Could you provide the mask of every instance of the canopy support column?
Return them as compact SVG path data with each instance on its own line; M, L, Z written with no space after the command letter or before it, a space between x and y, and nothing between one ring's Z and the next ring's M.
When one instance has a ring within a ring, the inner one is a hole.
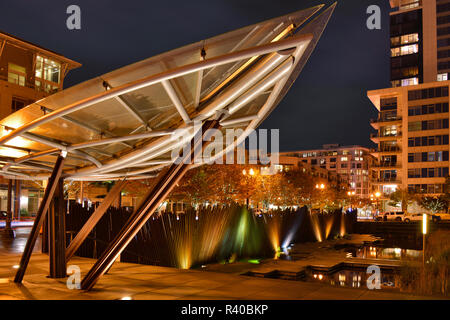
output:
M76 236L69 245L66 251L66 255L65 257L67 263L73 256L93 229L103 216L104 214L114 201L116 201L127 182L125 179L116 183L105 198L97 208L77 234Z
M15 183L14 200L14 212L13 217L17 217L16 218L19 222L20 218L20 206L21 188L21 181L17 179L15 179Z
M15 277L14 282L21 283L27 268L30 258L42 225L45 218L55 191L59 180L61 176L65 158L61 154L56 161L55 166L51 175L48 182L42 201L40 205L30 234L25 247L20 263L19 268L17 272Z
M110 244L82 281L81 288L85 290L90 290L104 273L108 270L133 238L140 230L162 202L164 201L167 196L192 165L194 161L194 150L204 149L206 145L203 141L203 137L208 129L220 128L219 120L205 121L202 127L202 131L198 133L201 137L194 136L191 142L190 152L181 156L166 170L159 174L157 181L139 206L130 217L120 232Z
M49 278L65 278L67 273L66 270L65 249L66 245L65 226L65 215L66 211L63 186L64 180L63 178L59 178L51 206L49 209L48 219L49 243Z
M12 227L12 179L8 179L8 183L7 202L7 213L5 225L5 229L3 231L3 236L7 238L15 238L15 233Z

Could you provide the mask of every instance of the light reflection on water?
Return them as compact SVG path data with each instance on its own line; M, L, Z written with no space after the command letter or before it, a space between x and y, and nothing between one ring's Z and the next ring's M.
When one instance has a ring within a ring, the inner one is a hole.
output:
M397 248L387 248L376 246L365 246L361 248L352 249L348 250L352 255L352 257L366 259L378 259L401 260L416 260L422 257L422 250L407 249Z
M10 253L23 253L31 228L29 227L24 227L22 228L14 228L16 236L14 239L8 239L0 236L0 250L4 250ZM34 247L34 251L41 251L41 237L39 236Z
M357 270L343 269L330 274L323 273L323 272L313 270L307 274L306 280L309 281L326 283L335 286L358 288L367 288L367 279L372 274L368 274L364 271ZM381 271L381 289L394 289L399 288L400 283L399 276L391 272Z

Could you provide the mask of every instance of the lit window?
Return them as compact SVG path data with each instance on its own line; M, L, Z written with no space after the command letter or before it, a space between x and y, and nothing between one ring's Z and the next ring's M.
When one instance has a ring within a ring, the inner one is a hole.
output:
M438 74L437 77L437 81L447 81L448 79L448 73L441 73L443 74Z
M414 43L419 42L419 37L418 33L413 33L415 34L411 34L395 37L391 37L391 46L398 46L400 45Z
M391 57L403 56L406 55L418 53L418 44L415 44L411 45L406 45L401 47L393 48L391 50Z
M341 161L348 161L348 157L341 157Z
M413 78L404 79L400 80L396 80L392 81L392 86L395 87L404 86L417 85L419 81L418 77L415 77Z
M8 67L8 82L16 84L21 86L25 86L26 76L26 71L25 67L19 66L15 64L9 62Z
M419 0L415 0L417 1L414 1L410 3L406 4L402 4L399 8L405 10L414 8L419 7L420 3Z
M35 75L37 79L35 85L45 91L49 92L53 90L57 90L59 88L58 84L60 83L60 79L61 65L58 63L49 59L37 55L36 60L36 68Z

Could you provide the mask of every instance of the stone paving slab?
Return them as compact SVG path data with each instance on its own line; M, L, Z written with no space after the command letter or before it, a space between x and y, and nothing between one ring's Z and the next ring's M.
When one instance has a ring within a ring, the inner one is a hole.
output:
M414 299L425 298L397 293L372 291L360 289L333 287L318 283L272 279L254 278L238 275L192 270L180 270L169 268L137 265L117 262L106 276L101 278L93 290L87 292L76 290L69 290L65 285L65 279L51 279L46 277L48 266L48 256L35 252L33 262L37 265L25 275L24 283L20 286L12 282L15 271L11 265L20 257L16 255L9 256L9 259L0 259L0 269L8 275L0 283L0 300L28 299L73 300L85 299L92 300L112 300L127 297L134 299L187 299L191 300L204 299L255 299L259 300L282 299L390 299ZM70 264L80 264L84 274L95 260L74 258Z
M232 273L201 270L181 270L172 268L116 262L108 273L102 277L93 289L89 292L68 289L66 285L66 279L51 279L47 277L49 265L48 256L41 253L36 249L33 255L22 285L18 285L12 281L17 270L13 268L20 262L20 252L3 247L0 251L0 300L31 300L35 299L48 300L112 300L127 297L138 300L145 299L159 300L170 299L202 300L206 299L221 300L250 299L254 300L335 299L376 299L380 300L407 299L427 299L431 297L422 297L403 294L398 292L376 291L371 291L364 289L334 287L321 283L283 280L279 279L257 278L240 275L238 269ZM79 265L83 277L96 260L74 257L68 265ZM339 260L339 255L329 257L323 256L319 252L316 257L316 263L332 264ZM305 263L311 263L309 258L306 262L290 265L296 270ZM281 264L288 266L290 262L286 261Z

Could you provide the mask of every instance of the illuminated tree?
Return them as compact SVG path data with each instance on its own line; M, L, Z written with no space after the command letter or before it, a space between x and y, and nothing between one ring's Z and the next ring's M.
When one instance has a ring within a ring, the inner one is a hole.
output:
M403 211L407 211L409 205L413 203L417 199L417 195L414 193L405 188L405 189L401 188L397 188L397 190L393 192L389 195L390 201L388 204L391 206L396 206L401 205L401 210Z

